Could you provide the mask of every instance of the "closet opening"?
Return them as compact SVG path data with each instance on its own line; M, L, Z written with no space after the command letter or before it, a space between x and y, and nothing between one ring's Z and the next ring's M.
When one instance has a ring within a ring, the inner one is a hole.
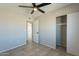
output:
M66 36L67 32L67 15L63 15L63 16L56 17L56 48L60 48L61 50L61 48L65 50L66 52L66 47L67 43L66 45L67 41L67 38L66 40L67 34Z

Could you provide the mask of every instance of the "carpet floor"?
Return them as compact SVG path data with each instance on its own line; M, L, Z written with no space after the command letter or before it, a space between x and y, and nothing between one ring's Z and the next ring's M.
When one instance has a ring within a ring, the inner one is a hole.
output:
M3 56L73 56L70 54L66 53L66 52L63 48L53 49L43 45L35 43L31 41L28 41L27 45L24 45L19 47L5 52L1 54L0 55Z

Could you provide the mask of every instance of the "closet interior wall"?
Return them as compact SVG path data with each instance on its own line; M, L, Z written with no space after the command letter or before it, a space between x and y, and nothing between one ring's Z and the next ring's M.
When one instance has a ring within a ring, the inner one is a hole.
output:
M58 47L62 47L66 48L66 36L67 30L66 32L67 26L67 16L65 14L64 16L60 16L56 18L56 46Z

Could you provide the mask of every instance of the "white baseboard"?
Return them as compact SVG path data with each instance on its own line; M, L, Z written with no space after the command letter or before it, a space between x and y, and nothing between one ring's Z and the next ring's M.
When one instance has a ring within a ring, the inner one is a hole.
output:
M53 49L57 49L55 47L43 44L44 43L40 43L40 44L48 47Z
M0 53L1 53L14 49L19 47L25 45L25 42L24 44L16 46L15 47L4 50L0 51Z

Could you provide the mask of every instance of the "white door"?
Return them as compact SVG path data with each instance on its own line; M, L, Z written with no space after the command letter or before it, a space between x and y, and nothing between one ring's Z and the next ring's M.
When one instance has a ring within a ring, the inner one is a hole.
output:
M39 43L39 20L35 20L33 23L33 41L37 43Z
M67 19L67 52L74 55L79 55L79 12L76 13L68 14Z

